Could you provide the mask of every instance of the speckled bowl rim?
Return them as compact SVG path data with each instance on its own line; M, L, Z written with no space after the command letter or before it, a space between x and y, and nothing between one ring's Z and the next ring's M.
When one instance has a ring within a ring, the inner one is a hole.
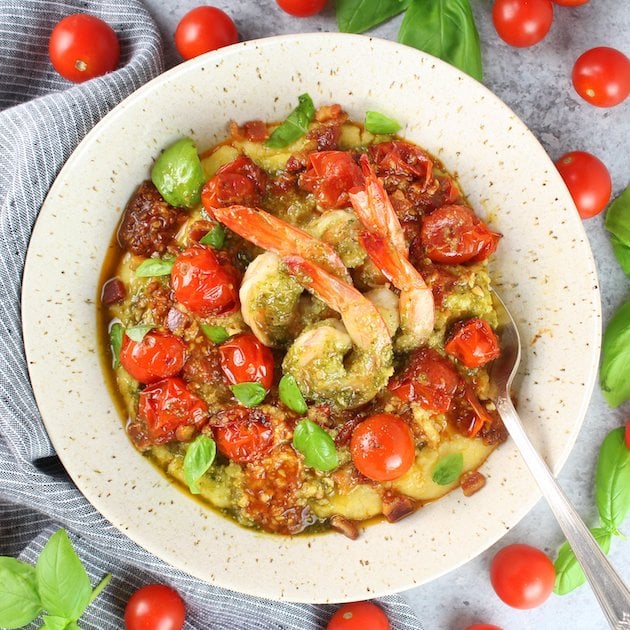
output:
M395 525L385 523L369 526L354 543L337 534L283 538L247 531L204 508L171 484L132 449L105 384L95 342L99 274L106 245L128 197L147 172L158 151L179 135L192 133L200 146L208 146L223 133L226 120L281 119L293 106L299 93L310 92L317 104L339 102L356 118L369 108L385 112L406 124L402 134L431 150L457 176L475 209L505 235L492 267L495 284L516 316L524 343L523 363L516 383L521 414L532 439L556 474L568 457L582 423L596 377L601 335L600 301L595 266L584 230L567 190L541 145L511 110L481 84L431 56L393 42L362 36L331 33L313 33L277 37L241 43L191 60L159 76L123 101L88 134L67 162L50 191L34 229L26 261L22 297L23 332L31 380L46 429L61 460L81 492L115 527L164 561L213 584L257 596L303 602L340 602L374 597L414 587L456 568L492 545L531 509L540 496L511 441L500 447L481 468L489 482L484 490L466 499L457 491ZM197 107L206 107L202 126Z

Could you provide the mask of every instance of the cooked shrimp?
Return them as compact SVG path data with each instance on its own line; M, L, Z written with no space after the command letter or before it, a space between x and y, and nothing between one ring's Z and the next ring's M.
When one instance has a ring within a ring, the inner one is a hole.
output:
M386 384L393 371L392 363L393 357L391 338L385 322L374 305L352 286L329 273L317 265L298 256L289 256L283 259L290 273L305 287L331 308L341 315L341 320L324 320L305 330L290 347L283 362L283 372L293 375L304 395L315 402L329 403L342 408L353 408L369 402Z
M371 168L366 156L362 156L360 160L366 183L365 190L349 193L354 210L365 229L359 239L372 261L389 281L399 290L400 335L396 339L396 347L404 351L417 347L424 343L433 331L435 315L435 307L432 292L417 269L408 261L408 250L402 228L385 190Z
M350 279L347 269L339 256L331 246L312 236L307 232L262 210L238 205L233 205L228 207L217 207L212 210L215 218L234 232L258 246L266 250L272 251L282 257L293 255L297 255L314 262L333 274L345 280Z

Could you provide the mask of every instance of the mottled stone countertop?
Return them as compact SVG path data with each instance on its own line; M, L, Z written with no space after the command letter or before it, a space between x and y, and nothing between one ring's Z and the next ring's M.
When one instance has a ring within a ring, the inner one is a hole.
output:
M606 109L596 108L582 101L573 90L570 78L573 61L586 49L603 45L614 46L630 56L630 2L626 0L594 0L576 9L554 6L554 21L547 37L540 44L524 49L511 48L499 39L491 22L491 0L471 0L482 44L484 84L504 101L529 127L553 159L570 150L584 150L594 153L607 165L613 179L613 194L618 195L630 182L630 99L618 107ZM546 630L597 630L608 627L587 585L564 597L553 596L541 607L527 611L511 609L500 601L492 590L488 577L489 562L496 551L508 543L521 542L538 546L553 556L563 537L545 503L541 500L518 525L501 540L474 560L438 579L404 593L426 630L461 630L473 622L495 623L505 630L535 629ZM559 481L588 525L595 523L594 472L599 445L609 430L622 424L630 413L629 403L615 410L607 406L596 385L585 421L573 450L559 477ZM320 15L310 18L294 18L280 11L273 0L214 0L213 4L231 14L243 40L290 33L337 30L332 1ZM616 263L603 224L603 214L584 222L595 258L600 282L604 325L616 308L628 297L630 283ZM146 0L163 33L169 67L181 61L174 48L172 35L180 18L199 3L192 0ZM614 539L610 556L613 563L626 580L630 582L630 540ZM400 17L372 31L378 37L395 40L400 21Z

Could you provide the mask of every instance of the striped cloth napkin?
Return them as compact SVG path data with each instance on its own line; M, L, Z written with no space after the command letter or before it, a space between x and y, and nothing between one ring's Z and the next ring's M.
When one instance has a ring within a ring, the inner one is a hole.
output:
M186 629L322 629L336 607L273 602L236 593L199 581L154 557L119 532L92 507L73 484L57 458L40 419L30 384L21 336L20 303L21 278L31 231L51 183L79 141L111 108L164 69L160 33L141 0L0 0L0 252L0 468L0 554L34 563L50 535L61 527L65 528L94 585L108 572L114 576L106 590L91 604L80 620L81 627L102 630L123 628L123 610L131 594L142 585L157 582L170 585L180 592L187 605ZM119 70L81 85L72 85L54 72L48 60L47 47L50 30L63 16L84 11L102 18L116 30L122 45ZM421 629L419 622L401 596L388 596L378 601L390 618L393 629Z

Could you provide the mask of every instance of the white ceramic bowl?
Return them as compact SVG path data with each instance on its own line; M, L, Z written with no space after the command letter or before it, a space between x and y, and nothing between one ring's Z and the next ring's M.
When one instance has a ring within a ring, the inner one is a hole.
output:
M482 468L489 481L483 491L465 499L459 490L395 525L385 523L371 526L354 542L335 534L285 538L251 532L201 506L170 483L135 451L125 433L109 393L98 358L96 323L99 272L122 209L162 148L182 135L192 135L200 147L208 147L225 136L228 120L282 120L294 106L300 93L308 92L317 104L338 102L357 120L368 110L378 110L405 124L401 134L428 149L456 175L474 208L504 235L492 267L496 285L517 318L525 348L518 383L518 405L529 434L555 472L568 457L582 422L595 378L600 344L600 305L595 268L585 234L568 192L544 150L517 117L487 89L450 66L415 49L368 37L325 33L290 36L241 43L182 64L138 90L101 121L72 155L52 188L35 227L26 264L23 293L23 326L33 388L49 435L68 472L89 501L122 532L164 560L213 584L264 597L309 602L360 600L419 585L462 564L491 545L520 520L540 496L511 441L500 447Z

